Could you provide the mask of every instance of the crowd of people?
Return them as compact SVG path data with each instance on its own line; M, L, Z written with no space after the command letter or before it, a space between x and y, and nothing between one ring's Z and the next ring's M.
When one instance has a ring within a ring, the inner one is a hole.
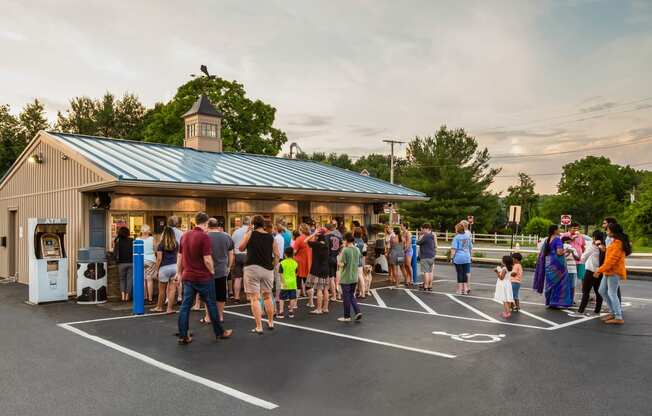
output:
M265 328L273 331L275 320L294 318L299 297L306 297L310 315L328 314L333 301L343 301L343 315L337 319L342 322L360 321L362 317L356 298L366 298L371 288L372 267L366 263L368 239L365 227L355 220L348 232L335 220L322 226L303 223L291 232L282 219L273 224L259 215L237 218L233 232L229 235L215 218L210 218L204 213L197 213L194 228L182 234L177 217L170 217L156 244L147 225L142 226L139 238L144 242L145 302L155 305L151 312L172 313L179 304L179 343L186 344L192 341L189 325L190 311L205 305L205 315L199 322L212 325L217 338L229 338L233 331L223 328L225 304L229 296L234 303L242 302L243 295L250 305L255 324L252 333L262 335ZM608 324L624 324L619 282L626 279L625 258L632 252L629 239L615 218L604 219L603 230L595 230L590 237L581 232L579 224L572 224L568 232L562 233L557 225L551 226L547 237L541 241L534 279L534 289L545 295L545 304L551 308L568 308L574 305L576 288L583 294L577 311L583 315L591 300L595 301L594 313L601 314L604 299L610 312L601 319ZM380 248L376 247L376 254L386 257L390 284L414 289L412 264L413 250L412 235L406 223L394 228L386 225ZM494 298L503 305L502 318L507 319L520 310L520 290L523 279L522 254L514 253L502 258L502 263L495 271L497 277ZM450 260L457 272L457 295L469 295L473 238L466 220L457 223L451 245ZM125 226L118 230L113 247L123 301L129 300L133 284L133 239ZM437 248L437 239L431 225L426 222L417 232L418 260L423 278L420 289L432 292L433 270Z
M595 314L601 314L603 301L607 303L608 313L600 319L607 324L624 324L620 291L620 283L628 278L624 259L633 252L631 244L621 225L613 217L606 217L602 224L602 230L595 230L590 237L582 233L579 224L572 224L569 232L562 233L557 225L552 225L549 229L548 235L541 243L534 278L534 289L545 295L545 304L551 308L569 308L574 304L576 287L583 294L577 311L583 315L590 301L591 291L595 293Z
M342 300L344 314L337 319L341 322L361 321L362 317L356 298L366 297L371 285L371 267L366 265L367 235L365 227L355 220L348 232L335 220L318 228L315 224L301 224L295 233L291 232L283 220L272 223L257 215L236 220L234 231L229 235L215 218L210 218L204 213L197 213L192 229L184 233L178 228L178 217L170 217L156 244L147 225L141 227L139 239L144 241L145 302L154 305L152 312L175 313L175 306L179 305L179 343L187 344L193 341L189 327L190 311L199 309L205 304L205 314L199 323L212 325L216 336L221 339L231 337L232 330L223 328L225 304L229 296L234 303L242 302L243 293L250 305L255 324L252 333L262 335L265 327L269 330L274 330L274 320L293 318L299 296L307 297L311 315L329 314L330 301ZM133 240L127 227L121 227L113 244L113 251L119 274L122 300L129 301L133 284ZM154 300L156 280L158 296Z

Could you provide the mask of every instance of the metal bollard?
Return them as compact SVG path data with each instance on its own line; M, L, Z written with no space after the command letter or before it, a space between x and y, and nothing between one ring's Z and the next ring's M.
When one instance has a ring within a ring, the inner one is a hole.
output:
M136 239L133 243L133 300L132 313L135 315L140 315L144 314L144 244L143 240Z
M413 234L411 240L413 254L411 259L412 265L412 277L413 283L417 284L417 243L416 245L417 237Z

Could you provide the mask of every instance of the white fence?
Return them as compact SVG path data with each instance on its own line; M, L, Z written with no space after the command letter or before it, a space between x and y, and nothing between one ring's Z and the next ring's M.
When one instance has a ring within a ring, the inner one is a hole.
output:
M505 235L496 233L490 234L473 233L472 238L473 242L485 242L492 243L496 245L510 245L512 241L512 235ZM521 234L514 236L514 244L518 243L521 245L536 246L539 237L535 235L525 235ZM437 233L437 238L446 241L450 241L454 237L454 233L446 231L445 233Z
M538 254L539 250L530 248L525 249L523 248L514 248L514 249L495 247L479 247L474 249L475 252L493 252L510 254L508 253L518 252L524 254ZM632 265L627 265L626 267L628 271L652 272L652 266ZM484 257L473 257L473 261L490 263L494 264L498 264L502 261L498 258ZM633 253L627 258L638 259L645 259L652 260L652 253ZM438 246L437 249L438 253L444 253L438 256L444 259L451 248L450 246Z

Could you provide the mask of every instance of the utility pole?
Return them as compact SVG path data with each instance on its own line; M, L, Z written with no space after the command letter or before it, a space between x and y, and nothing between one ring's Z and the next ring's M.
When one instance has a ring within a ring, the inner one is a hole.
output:
M394 145L397 144L401 144L406 142L387 139L385 140L381 140L386 143L390 143L391 148L390 165L390 183L394 184Z

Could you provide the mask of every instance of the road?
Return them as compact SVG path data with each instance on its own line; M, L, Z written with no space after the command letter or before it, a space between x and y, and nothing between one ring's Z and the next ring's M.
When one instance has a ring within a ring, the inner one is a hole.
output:
M448 265L437 265L434 293L389 288L378 278L375 295L364 300L362 323L343 324L336 321L342 306L334 303L328 315L309 316L303 303L295 319L276 322L276 329L260 336L249 333L252 323L247 305L233 305L227 309L227 325L236 331L232 340L214 341L208 328L198 323L199 313L191 317L195 340L190 346L177 346L173 334L176 330L176 316L152 315L137 318L103 307L77 305L72 303L31 306L25 304L26 287L14 284L0 284L0 348L3 354L0 364L0 415L32 416L217 414L226 415L428 415L432 414L497 415L650 415L649 376L652 372L652 281L628 281L623 288L626 324L618 327L604 325L595 317L574 316L573 312L546 310L539 295L529 290L529 275L522 290L524 311L506 322L497 317L501 306L492 301L494 277L489 269L475 268L472 274L472 296L456 296L453 269Z

